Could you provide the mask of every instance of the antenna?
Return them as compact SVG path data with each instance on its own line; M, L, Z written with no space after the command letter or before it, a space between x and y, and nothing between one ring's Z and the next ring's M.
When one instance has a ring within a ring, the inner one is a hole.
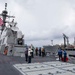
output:
M7 7L7 3L5 3L5 11Z
M6 10L7 8L7 3L5 3L5 11L4 9L0 15L4 18L3 19L2 31L3 31L6 25L6 23L8 23L6 20L7 16L9 18L15 18L15 16L12 16L8 15L8 11Z
M53 40L51 40L51 44L53 47Z

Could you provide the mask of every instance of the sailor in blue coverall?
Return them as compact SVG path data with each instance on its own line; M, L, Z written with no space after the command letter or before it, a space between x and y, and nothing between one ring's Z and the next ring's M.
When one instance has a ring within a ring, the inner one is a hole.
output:
M62 50L60 48L58 51L59 61L62 59Z
M67 54L68 53L64 50L63 52L64 56L64 62L66 62Z

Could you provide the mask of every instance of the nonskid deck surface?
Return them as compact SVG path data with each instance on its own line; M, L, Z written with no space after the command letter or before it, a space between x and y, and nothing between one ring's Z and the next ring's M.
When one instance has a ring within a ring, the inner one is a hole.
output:
M38 63L24 64L17 64L13 65L14 67L24 75L74 75L75 73L75 64L70 63L66 63L58 61L54 61L50 62L44 62Z
M12 65L21 64L27 64L30 65L26 62L25 61L25 57L20 57L10 56L6 56L2 54L0 54L0 75L21 75L23 74ZM48 63L46 62L54 61L56 60L56 57L51 55L52 56L46 57L48 56L44 57L34 56L34 58L32 58L32 63L30 64L35 63L40 63L45 62L44 64ZM69 62L74 63L75 61L73 59L72 62L70 60ZM25 67L25 66L24 65L24 67Z

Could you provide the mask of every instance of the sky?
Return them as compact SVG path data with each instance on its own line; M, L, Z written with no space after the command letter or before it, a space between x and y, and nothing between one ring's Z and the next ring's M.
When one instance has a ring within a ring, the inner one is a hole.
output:
M4 8L5 3L9 4L7 6L7 10L9 11L8 14L10 15L14 15L16 17L15 20L18 24L17 25L24 35L25 43L26 44L30 45L31 44L35 45L33 46L38 46L38 47L46 45L52 45L51 40L53 40L53 45L58 44L63 44L64 42L63 37L63 33L67 35L69 38L69 43L72 44L74 43L75 32L74 28L75 30L75 0L0 0L0 14Z

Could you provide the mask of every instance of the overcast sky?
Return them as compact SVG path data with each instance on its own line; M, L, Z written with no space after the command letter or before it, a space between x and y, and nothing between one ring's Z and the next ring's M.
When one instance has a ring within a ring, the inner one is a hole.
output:
M53 44L59 44L63 43L63 37L62 33L66 34L69 37L69 41L71 45L74 41L75 33L75 0L0 0L0 14L3 8L4 10L4 5L6 1L8 4L8 8L6 9L10 12L7 14L14 15L16 17L15 20L18 24L17 25L24 35L25 43L29 45L32 44L35 46L51 45L51 40L53 40Z

